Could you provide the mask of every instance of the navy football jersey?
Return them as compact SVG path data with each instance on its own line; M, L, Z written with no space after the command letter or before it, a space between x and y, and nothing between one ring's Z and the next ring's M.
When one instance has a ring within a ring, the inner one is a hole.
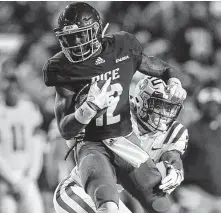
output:
M90 122L86 127L85 138L87 140L95 140L95 141L109 138L128 135L132 130L132 126L130 118L129 89L132 78L135 72L140 65L142 58L142 48L140 44L133 35L122 31L103 38L102 44L103 50L101 54L79 63L70 63L62 52L49 59L43 69L44 79L46 86L58 86L64 84L72 77L79 78L83 80L73 84L69 84L72 90L77 92L89 81L95 81L111 79L111 85L113 92L118 94L118 101L115 105L108 107L106 113Z

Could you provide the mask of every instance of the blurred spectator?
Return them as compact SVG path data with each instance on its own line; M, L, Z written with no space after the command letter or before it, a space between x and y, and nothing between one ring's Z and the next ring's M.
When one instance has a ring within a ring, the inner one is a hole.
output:
M40 185L45 186L43 187L42 188L42 195L44 199L45 205L45 212L48 213L52 213L53 211L53 193L57 186L59 182L69 175L71 171L74 167L75 166L73 162L74 162L72 154L72 152L65 162L64 158L66 151L67 153L68 148L66 145L65 141L60 135L57 125L56 119L53 119L49 126L48 137L47 135L48 140L47 149L45 153L44 170L44 177L40 180L45 182Z
M191 213L208 213L221 212L221 184L220 180L221 174L221 169L220 165L221 159L220 152L221 154L221 145L220 141L221 137L221 124L220 120L221 106L221 90L214 86L209 87L205 87L198 93L196 101L202 115L200 119L189 126L189 133L190 137L186 156L184 160L185 176L184 186L179 189L178 194L178 199L181 206L186 209L186 212Z
M24 35L26 38L20 49L18 51L17 56L15 59L16 64L20 64L24 58L27 54L28 51L32 44L36 43L41 37L43 35L47 32L53 30L51 29L50 20L50 14L46 6L46 2L42 2L38 1L40 2L13 2L14 6L13 8L14 8L11 18L15 20L15 22L19 23L20 29L20 33Z
M74 166L75 166L73 162L72 155L69 156L66 161L64 159L65 155L68 150L68 148L64 139L62 138L58 129L57 123L56 119L53 119L49 127L48 138L48 142L50 147L50 151L48 152L47 159L46 164L47 162L47 174L49 182L50 182L51 188L53 188L57 187L57 184L70 174L70 173Z
M42 117L37 108L28 98L25 94L21 92L18 78L13 73L9 73L3 77L4 86L1 88L2 98L0 105L1 118L0 127L0 186L1 189L0 194L0 212L5 213L27 213L31 212L35 213L44 213L44 208L37 182L39 176L42 168L44 138L34 130L42 123Z

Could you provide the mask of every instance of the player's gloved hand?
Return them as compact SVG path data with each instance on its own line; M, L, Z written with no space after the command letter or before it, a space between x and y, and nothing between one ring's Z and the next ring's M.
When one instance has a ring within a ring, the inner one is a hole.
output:
M110 86L111 78L109 78L100 89L97 85L97 82L93 83L90 87L86 101L91 108L97 111L100 110L101 110L109 106L110 106L111 103L113 98L111 97L109 97L109 93L108 88Z
M175 102L181 101L179 102L181 102L185 100L187 95L187 93L185 89L183 89L181 83L179 79L175 78L170 78L168 81L168 88L169 96L169 100L171 100Z
M178 170L176 169L170 164L166 161L164 163L167 169L167 174L165 178L161 181L161 185L159 187L162 191L167 193L170 194L177 186L181 184L181 183L184 179L183 171Z
M81 123L87 125L99 112L100 111L106 108L111 105L116 101L117 101L117 98L113 96L110 97L111 88L110 85L111 79L109 78L104 84L101 88L98 87L97 82L91 85L88 93L86 101L75 111L75 118Z

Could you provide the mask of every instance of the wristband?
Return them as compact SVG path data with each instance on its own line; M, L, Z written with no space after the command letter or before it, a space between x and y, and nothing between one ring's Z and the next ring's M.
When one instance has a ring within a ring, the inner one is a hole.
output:
M84 102L75 112L75 116L76 120L85 125L89 123L93 117L97 114L97 111L93 110L87 103L88 102Z

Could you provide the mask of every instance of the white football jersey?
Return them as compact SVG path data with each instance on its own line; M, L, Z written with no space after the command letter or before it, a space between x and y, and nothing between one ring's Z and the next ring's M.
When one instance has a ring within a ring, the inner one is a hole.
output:
M35 129L42 121L42 116L39 111L34 105L31 101L25 100L20 100L18 104L14 107L10 107L3 104L0 105L0 154L7 162L12 169L16 172L21 174L26 171L32 158L31 154L32 144L32 139L33 133Z
M171 150L176 150L182 154L184 153L187 146L188 140L188 131L186 127L185 127L180 123L176 121L175 121L167 131L163 132L157 131L159 132L153 133L152 132L147 134L141 135L140 130L139 132L137 121L136 121L134 116L132 116L132 119L133 129L138 138L141 140L141 145L142 149L148 153L150 157L155 161L153 162L159 162L160 158L164 152Z

